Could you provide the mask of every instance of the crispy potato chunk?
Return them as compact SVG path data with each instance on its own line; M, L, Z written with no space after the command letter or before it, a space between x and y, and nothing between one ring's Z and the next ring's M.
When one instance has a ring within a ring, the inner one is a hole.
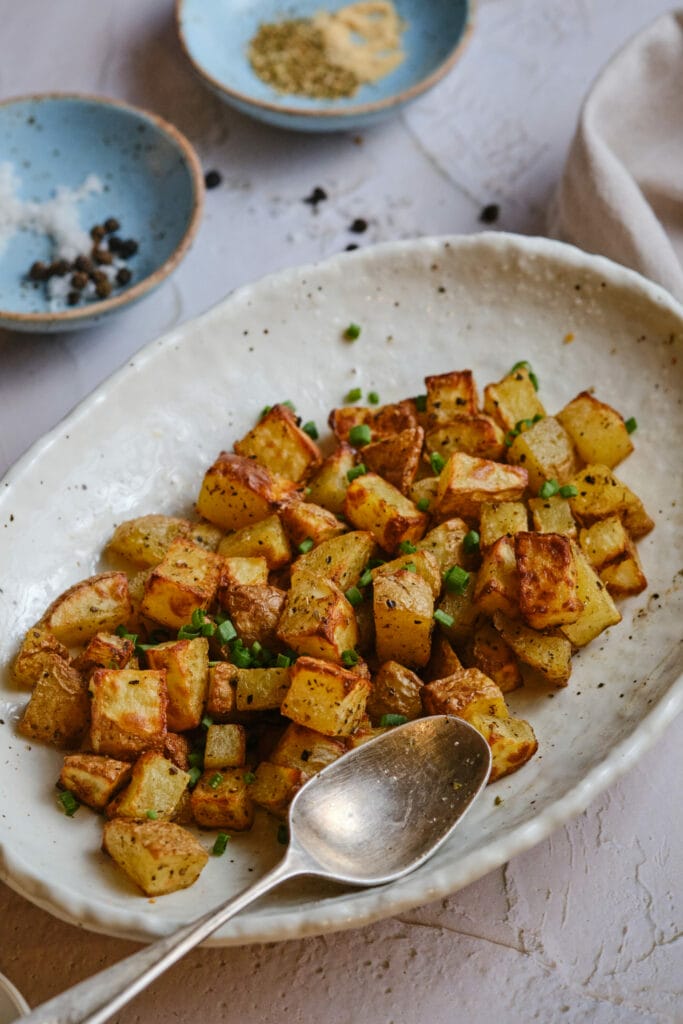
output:
M332 582L313 574L301 571L296 576L286 598L277 633L279 640L299 654L341 663L343 651L355 649L358 641L358 631L353 609L344 595Z
M334 514L323 507L309 502L297 502L287 506L280 512L280 517L286 531L294 547L298 548L303 541L313 540L315 546L323 541L347 532L348 527L341 523Z
M348 442L349 432L354 426L365 424L371 428L371 441L391 436L407 429L413 429L419 425L414 399L407 399L398 403L385 405L375 410L366 407L350 406L331 410L328 421L330 427L341 442Z
M340 514L343 510L344 502L349 482L347 474L355 464L355 453L353 448L344 442L329 456L324 460L322 466L311 478L308 482L308 496L311 501L322 506L335 514Z
M489 677L476 668L461 669L446 678L425 684L422 691L423 708L427 714L451 714L469 721L473 715L486 715L505 718L509 713L501 690Z
M366 704L371 687L367 678L321 659L301 657L290 668L290 686L281 707L282 714L301 725L327 736L347 736L354 732L365 712Z
M520 661L534 669L549 683L556 686L566 686L571 673L571 644L563 637L542 634L524 625L520 622L511 620L501 612L496 612L493 619L495 628L505 643L509 646Z
M478 610L490 616L499 609L512 617L519 616L519 575L515 551L514 538L505 535L495 542L483 555L473 594L473 602Z
M514 535L514 547L519 579L519 607L522 616L530 627L539 630L574 622L578 619L583 607L577 595L577 572L570 540L560 535L523 532Z
M276 587L259 585L234 587L224 595L224 600L234 626L243 643L249 646L256 642L271 650L280 646L277 635L278 626L286 601L286 592Z
M462 519L455 517L446 520L432 529L420 540L415 545L418 549L430 552L436 559L441 573L447 572L453 565L467 566L469 559L463 548L463 540L469 531L469 527Z
M528 471L528 485L531 491L538 492L546 480L554 479L561 484L566 483L576 471L577 465L572 440L558 420L550 416L546 416L518 435L509 447L507 457L509 463L523 466Z
M103 849L148 897L159 896L191 886L197 879L208 859L208 854L192 834L174 823L161 821L136 822L124 819L116 819L106 823L103 836Z
M103 756L79 753L65 756L59 779L59 785L74 794L80 802L98 811L103 810L119 790L130 780L131 764Z
M111 572L94 576L75 584L57 598L49 607L39 624L55 636L57 640L68 647L85 644L98 632L114 632L117 627L126 622L132 612L126 573L120 572Z
M54 634L43 626L39 624L28 630L13 665L13 676L16 682L24 686L32 687L45 669L50 667L56 658L67 664L69 660L69 651L63 644L58 641Z
M557 414L557 418L571 438L582 461L588 464L600 464L613 468L633 451L633 445L622 416L610 406L597 400L588 392L584 391L579 394Z
M250 557L234 556L225 558L224 557L220 585L220 595L227 588L244 585L267 585L269 572L266 558L261 556Z
M414 482L410 489L409 494L411 501L423 511L430 512L434 512L436 505L436 497L438 486L438 479L433 476L420 479Z
M579 540L580 546L593 568L599 572L605 565L616 560L626 552L629 542L629 536L619 516L612 515L603 520L599 520L589 527L581 530Z
M299 428L296 418L289 407L282 404L275 404L263 415L255 427L233 446L237 454L257 461L272 473L296 482L303 480L322 462L321 451L309 435Z
M408 428L393 435L365 445L362 450L362 460L368 469L382 477L404 494L408 493L417 473L424 439L424 433L421 427Z
M205 771L243 767L246 762L246 733L244 727L238 724L211 724L207 730L206 743L204 755L204 767Z
M298 769L306 780L314 775L347 751L345 739L324 735L312 729L293 722L284 732L271 754L270 761L276 765Z
M263 760L256 768L254 781L249 784L249 792L254 802L276 816L282 818L286 818L288 808L291 801L306 779L302 771L297 768L274 764Z
M91 721L90 740L93 751L126 761L134 760L146 750L162 750L167 729L166 722L167 695L165 671L121 670L96 669L90 680L89 688L91 696Z
M446 589L438 603L438 610L442 611L454 621L448 626L441 620L438 624L438 629L449 642L461 649L468 641L476 623L480 616L480 609L475 603L474 598L477 591L477 573L469 573L469 579L464 587L458 591Z
M619 558L605 566L600 572L600 579L607 587L611 594L622 596L634 595L643 591L647 586L647 580L634 544L629 538L626 550Z
M260 668L238 669L236 676L236 706L239 711L258 711L279 709L287 694L290 684L290 669L285 667L272 667L270 668Z
M531 498L528 503L532 518L533 529L540 533L553 533L560 534L574 540L577 538L577 529L569 501L558 494L547 498Z
M117 526L108 545L108 551L119 555L140 566L153 567L163 559L172 542L181 537L215 552L223 533L210 523L195 523L183 518L156 514L149 514L126 521Z
M245 526L224 538L219 545L218 553L225 558L237 556L248 557L264 557L269 570L276 570L288 564L292 557L291 545L278 515L271 515L258 522Z
M367 473L351 482L347 491L344 508L345 517L359 530L368 530L383 549L389 552L395 552L402 541L415 542L423 537L429 518L423 513L395 487L374 473Z
M529 722L515 717L500 718L492 716L475 716L471 720L471 724L483 735L491 748L492 760L492 768L489 782L493 782L519 769L535 754L538 748L538 743L532 727Z
M474 415L456 415L446 424L429 430L425 437L425 448L427 453L438 452L445 460L456 451L462 451L472 456L497 461L501 461L506 451L504 440L504 433L497 423L490 416L483 414Z
M434 632L430 660L421 677L426 681L432 681L446 677L460 670L464 667L450 642L442 632Z
M394 661L388 661L383 664L373 679L372 689L367 706L368 713L372 721L378 725L383 715L388 714L402 715L411 720L419 717L423 714L421 692L423 684L420 678L408 668Z
M488 385L484 391L484 411L500 424L504 431L514 430L517 423L523 420L532 420L536 416L545 416L545 410L538 397L528 369L521 366L512 371L497 383Z
M527 472L522 467L512 466L470 456L463 452L456 452L449 459L439 476L437 495L437 511L442 518L457 516L478 519L482 506L486 502L516 501L521 498L527 485Z
M142 613L157 622L174 629L178 629L191 620L192 614L197 609L206 610L215 598L221 574L221 560L217 555L187 541L181 539L173 542L163 560L151 572L145 584L144 595L141 605Z
M297 559L292 566L292 586L296 585L298 577L302 573L320 576L334 583L343 591L356 584L375 550L375 540L369 531L352 531L322 543Z
M426 406L426 415L427 423L430 428L451 423L456 415L474 415L478 410L478 397L473 375L471 370L461 370L425 377L425 384L427 393Z
M258 464L254 460L239 455L222 452L206 473L197 501L197 511L208 521L226 530L237 530L264 519L277 509L280 502L294 493L296 485L280 478L276 480L266 467ZM248 554L241 551L232 553Z
M480 537L480 546L482 550L490 547L501 537L505 535L510 536L528 529L528 520L526 506L521 502L501 502L482 504L479 529Z
M414 572L427 582L432 592L432 596L436 600L441 592L442 584L442 576L439 564L433 554L427 550L418 550L412 553L404 554L399 557L374 568L372 572L373 582L381 575L391 575L400 570L405 569Z
M494 681L499 687L502 693L514 691L522 685L522 675L514 652L511 646L489 622L482 622L475 629L472 646L472 657L473 665Z
M209 681L206 710L209 715L221 721L226 721L234 716L236 709L236 680L238 670L237 666L224 662L209 666Z
M236 831L248 831L253 826L254 808L243 768L228 768L220 772L208 771L204 772L191 794L191 805L194 818L198 825L209 828L226 828Z
M99 631L89 642L85 648L73 663L74 667L85 674L87 674L97 667L108 668L125 668L133 657L135 650L135 645L129 637Z
M411 668L426 665L430 656L434 609L434 599L431 586L420 576L405 569L389 574L378 575L375 579L373 590L373 606L375 625L377 656L380 662L394 661Z
M572 544L577 573L577 595L582 604L583 608L576 622L560 626L560 630L574 647L583 647L607 628L618 623L622 617L608 591L606 586L599 578L578 545Z
M151 669L165 670L168 699L167 712L167 726L170 730L180 732L197 727L200 722L208 688L208 676L209 644L205 636L196 638L171 641L160 644L149 649L146 654L148 664Z
M134 764L129 784L106 808L107 817L142 819L152 817L167 821L174 818L183 794L187 788L190 777L188 773L180 769L171 761L154 751L149 751L142 754Z
M579 494L569 499L573 515L585 526L615 514L619 516L631 537L635 539L648 533L654 526L652 519L648 516L641 501L627 486L617 479L608 467L596 464L587 466L571 480L577 488Z
M88 697L87 684L83 676L74 668L54 654L44 665L18 726L19 733L28 739L41 741L62 748L76 747L87 729L90 719L90 703Z

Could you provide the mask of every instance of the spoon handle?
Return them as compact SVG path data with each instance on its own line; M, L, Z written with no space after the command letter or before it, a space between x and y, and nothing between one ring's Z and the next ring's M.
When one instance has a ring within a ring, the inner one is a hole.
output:
M302 852L290 844L285 857L267 874L234 897L172 934L157 941L73 987L38 1007L21 1021L26 1024L101 1024L143 990L165 970L208 937L230 918L256 899L284 881L295 876L316 871Z

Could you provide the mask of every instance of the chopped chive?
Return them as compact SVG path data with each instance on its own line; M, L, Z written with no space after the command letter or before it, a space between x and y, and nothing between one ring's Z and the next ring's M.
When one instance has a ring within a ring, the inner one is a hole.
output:
M217 772L212 775L208 781L208 785L213 789L217 789L223 781L223 777L221 773Z
M368 562L368 569L372 570L386 564L386 560L379 558L370 558Z
M358 586L363 587L368 586L372 581L372 572L370 568L367 568L362 574L358 582Z
M308 552L313 548L315 543L313 539L309 537L307 537L298 545L298 549L300 553L304 554Z
M214 623L207 621L202 626L200 630L200 636L205 637L212 637L216 631L216 627Z
M507 447L511 447L515 439L519 435L519 431L515 430L509 430L504 437L504 445Z
M310 496L312 492L312 488L310 486L306 486L304 489L304 496L306 497Z
M134 645L137 643L137 634L130 633L123 624L117 627L115 631L116 635L124 639L130 640Z
M539 380L537 376L533 371L529 371L529 378L533 386L535 391L538 392L539 388Z
M226 619L218 625L215 635L221 644L226 644L237 637L236 629L230 619Z
M227 834L222 832L217 835L211 851L213 856L222 856L225 852L228 843L231 837Z
M517 422L515 426L515 430L517 433L521 433L531 428L535 424L532 418L526 418L528 419L523 419Z
M265 405L260 414L260 419L262 419L271 411L272 407L271 405Z
M526 369L535 391L539 391L539 382L537 377L532 370L531 365L528 360L523 360L514 364L510 372L513 373L520 369Z
M204 756L204 752L199 750L189 752L191 753L188 756L188 762L191 767L203 767Z
M202 768L195 765L190 768L189 773L189 777L188 786L191 790L195 787L201 777L202 773Z
M345 592L345 596L349 603L354 607L358 607L363 601L363 596L357 586L352 586Z
M316 424L312 421L307 421L302 427L303 432L307 434L312 440L317 440L319 437L319 433Z
M252 772L246 772L243 777L245 783L249 785L253 783L256 779L256 775Z
M192 612L191 621L192 626L198 631L204 623L206 619L205 613L203 609L197 608Z
M372 405L378 405L380 401L379 394L375 391L370 391L367 395L368 402Z
M446 589L453 593L462 594L466 591L470 580L470 574L459 566L453 565L444 576L444 582Z
M359 660L359 654L353 649L348 649L343 651L341 657L343 665L347 667L355 666Z
M416 395L414 399L417 411L420 412L425 412L427 403L427 394L422 394L420 395Z
M445 627L451 627L454 623L454 617L440 609L437 609L433 615L434 620Z
M146 811L146 817L151 820L158 820L158 813L155 809L150 809Z
M359 464L351 468L347 473L347 478L349 482L352 482L359 477L367 473L367 469L363 463L359 463Z
M356 424L349 432L349 442L356 447L361 447L371 442L372 437L371 428L366 424Z
M566 498L571 498L577 496L578 492L578 488L572 484L567 484L560 487L558 492L561 497Z
M290 667L292 661L290 657L282 653L278 653L275 662L275 667L285 668Z
M403 554L413 554L417 552L418 548L409 540L406 540L399 543L399 551Z
M286 407L293 413L297 412L294 404L291 400L285 400L279 404Z
M71 818L76 812L80 806L80 802L76 798L70 791L66 790L59 794L58 798L64 813Z
M408 562L403 564L403 569L413 573L417 573L417 567L414 562Z
M344 332L344 336L347 340L354 341L358 339L361 333L361 326L355 323L350 323L347 327Z
M544 415L540 413L536 413L533 417L531 422L534 424L540 421L544 418Z
M360 400L362 396L362 389L358 387L349 390L346 395L344 399L345 403L354 403Z
M205 715L201 720L201 724L203 728L208 729L213 724L213 719L210 715Z
M625 428L629 434L633 433L637 428L637 422L635 417L631 417L625 421Z
M430 456L430 463L433 471L437 476L442 472L446 464L446 461L440 453L436 452L432 452Z
M289 841L289 831L287 825L283 823L278 826L277 835L277 839L278 843L282 845L286 845Z
M199 629L187 624L181 627L178 631L177 637L179 640L192 639L196 639L199 635Z
M416 506L420 512L427 512L430 506L430 502L428 498L424 497L417 500Z
M557 494L560 488L556 479L551 479L544 482L539 491L539 497L546 499L551 497Z
M470 530L463 539L463 548L466 553L472 553L480 548L480 536L478 532L474 530Z
M252 663L252 657L249 651L239 638L233 644L231 648L231 659L233 664L240 668L249 668Z
M408 720L406 716L401 714L388 713L381 716L379 723L380 727L393 727L405 724Z

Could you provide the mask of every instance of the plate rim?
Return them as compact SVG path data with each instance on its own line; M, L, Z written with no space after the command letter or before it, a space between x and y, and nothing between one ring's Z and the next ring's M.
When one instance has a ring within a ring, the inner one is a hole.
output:
M448 895L473 882L496 867L546 838L553 830L582 812L604 789L624 774L676 718L683 708L683 674L676 679L631 732L616 745L574 787L535 816L488 843L485 851L475 851L459 860L461 878L454 884L446 879L417 895L404 879L405 890L394 894L389 911L389 917ZM569 267L600 272L616 285L626 286L673 314L683 324L683 306L658 285L631 270L600 256L590 255L566 243L545 238L498 232L482 232L471 235L436 236L379 244L352 254L341 253L319 262L279 270L240 287L198 316L188 319L159 338L148 341L133 357L136 365L155 351L174 344L179 334L222 315L223 308L259 289L329 267L372 261L383 256L408 251L430 253L446 244L460 250L483 244L532 256L554 256ZM166 921L156 931L135 926L143 921L143 912L124 912L131 926L109 920L106 908L85 911L84 901L60 894L54 885L23 871L13 856L5 849L0 860L0 877L14 890L63 921L104 934L146 942L170 930ZM234 946L304 937L359 927L388 916L379 899L374 906L326 921L287 920L292 912L284 911L276 922L277 934L273 934L273 916L250 920L249 928L240 927L240 917L230 924L229 935L219 933L207 941L206 946ZM89 394L51 430L41 437L10 467L2 482L8 486L62 435L64 426L88 414L90 408L102 400L108 388L130 372L130 359ZM400 882L390 887L376 887L376 892L388 892Z

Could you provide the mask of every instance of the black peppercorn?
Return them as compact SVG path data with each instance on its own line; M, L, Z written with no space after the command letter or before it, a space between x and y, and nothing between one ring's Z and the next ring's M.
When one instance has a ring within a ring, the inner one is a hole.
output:
M133 239L127 239L122 241L119 250L120 255L124 259L128 259L137 253L139 247L137 241Z
M119 230L120 226L120 222L114 217L109 217L104 223L104 229L107 234L111 234Z
M81 271L77 271L72 277L70 282L73 288L79 291L82 291L88 283L89 278L87 274Z
M115 235L111 235L108 240L108 244L109 250L113 253L119 252L122 244L122 240L119 236Z
M29 270L28 277L34 281L44 281L48 279L50 275L50 269L43 261L36 261L31 266Z
M49 271L49 276L55 275L56 276L63 277L72 270L72 264L65 259L60 259L50 264Z
M213 189L220 185L222 181L222 175L216 170L211 170L205 174L205 185L207 189Z
M500 208L498 204L487 204L481 211L479 218L480 222L487 224L495 223L498 219L500 212Z
M80 296L79 291L70 291L67 296L67 302L69 306L74 306L79 302Z
M103 299L108 297L112 291L112 285L108 278L106 278L97 282L96 287L96 293L99 298Z
M363 233L367 230L368 224L366 220L362 218L356 218L352 223L349 228L350 231L354 233Z
M125 285L129 283L132 277L131 271L128 268L124 267L119 269L116 276L116 282L121 286Z
M101 241L104 237L106 233L104 225L94 225L90 231L90 235L93 240L97 243Z
M76 257L74 264L75 269L87 274L91 274L94 268L91 259L82 254Z
M319 202L326 200L328 196L326 192L323 188L316 186L309 195L302 200L316 209Z
M100 248L93 248L92 255L97 264L104 265L110 265L113 261L113 254L108 250Z

